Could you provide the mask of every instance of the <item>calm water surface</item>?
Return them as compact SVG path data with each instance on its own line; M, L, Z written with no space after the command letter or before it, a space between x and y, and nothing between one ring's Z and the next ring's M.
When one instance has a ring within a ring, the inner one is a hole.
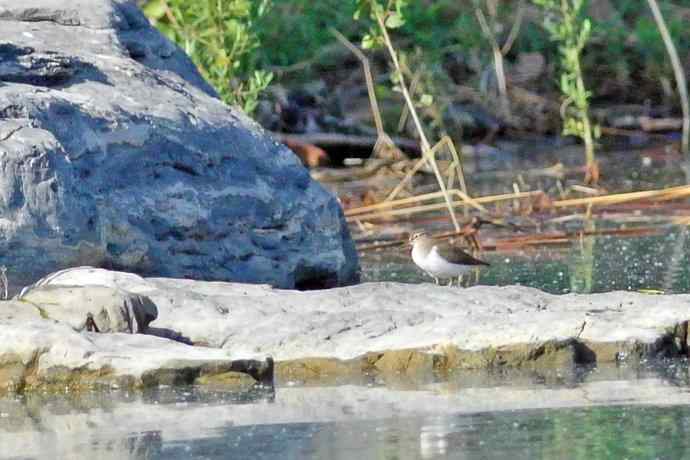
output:
M588 221L577 215L585 210L572 208L574 215L562 214L560 222L555 215L513 216L528 234L555 232L576 233L581 230L596 230L644 227L655 227L660 232L653 236L623 238L615 236L588 237L560 246L545 246L516 250L483 253L479 256L493 265L468 278L469 284L519 284L536 287L552 293L578 292L583 293L617 290L655 290L671 293L690 292L690 242L688 227L668 225L672 216L688 215L686 201L674 202L677 207L631 208L605 212L594 208L594 220ZM530 176L529 172L535 168L547 168L559 162L570 168L581 164L581 147L552 144L542 139L534 143L529 142L487 151L467 161L468 181L470 189L475 196L512 193L514 185L521 184L521 190L543 190L553 197L559 196L559 190L580 184L582 179L580 173L559 179L548 176ZM690 183L690 164L685 163L677 156L663 154L664 147L636 150L627 148L602 152L599 158L604 172L601 184L604 190L622 192L656 189ZM361 255L363 281L429 282L433 281L412 264L408 253L401 249L387 249L377 252L366 252ZM433 233L451 230L444 213L438 213L415 221L396 223L398 231L428 230ZM491 244L493 237L508 238L521 234L489 228L481 230L480 241Z
M492 264L467 278L470 284L483 284L498 285L519 284L538 288L556 294L573 292L586 293L619 290L652 290L670 293L681 293L690 292L690 234L686 228L668 227L660 235L630 238L623 238L611 236L588 237L559 248L546 247L508 252L484 253L480 257ZM408 253L401 249L388 249L384 251L363 254L361 262L363 281L395 281L416 283L433 281L412 263Z
M547 374L516 372L498 375L487 373L465 373L455 378L429 382L398 381L328 386L302 386L295 382L282 382L275 389L235 393L197 388L175 389L163 388L141 393L118 391L70 395L39 395L0 398L0 456L4 459L51 458L184 459L188 458L277 459L473 459L496 458L526 459L543 458L682 458L690 455L690 390L687 364L673 361L657 367L616 367Z

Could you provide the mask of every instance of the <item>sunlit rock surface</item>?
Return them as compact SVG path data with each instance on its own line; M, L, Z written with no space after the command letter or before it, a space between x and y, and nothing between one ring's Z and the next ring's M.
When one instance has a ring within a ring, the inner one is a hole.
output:
M221 103L184 53L153 29L132 0L0 0L0 264L7 265L15 283L27 284L57 269L84 264L117 268L154 276L266 283L283 288L336 286L350 283L357 277L357 257L337 200L313 180L291 152L268 137L258 125L237 110Z
M37 359L36 349L48 349L48 357L38 356L38 366L65 366L74 370L86 364L92 370L119 363L118 358L99 358L123 346L132 362L127 365L146 367L151 354L170 353L184 360L194 356L233 359L274 357L277 361L276 372L279 378L302 381L374 374L421 375L458 370L506 367L571 369L578 364L639 360L646 357L687 355L687 322L690 317L690 295L660 296L626 292L586 295L550 295L535 289L515 286L478 286L466 289L441 287L429 284L370 283L322 291L280 290L261 285L141 277L133 274L84 267L60 271L23 290L19 300L8 302L6 308L17 311L16 319L0 313L0 355L16 353L23 361ZM26 305L30 314L20 308L26 299L40 299L39 292L60 292L59 286L69 287L69 295L74 297L74 289L110 288L114 293L126 292L155 305L157 317L144 332L204 346L192 347L145 335L80 334L62 323L48 324Z

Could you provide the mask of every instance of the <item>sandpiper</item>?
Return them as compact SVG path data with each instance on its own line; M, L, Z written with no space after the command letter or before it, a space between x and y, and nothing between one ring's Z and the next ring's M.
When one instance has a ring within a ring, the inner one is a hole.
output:
M415 264L418 266L434 279L436 284L439 284L439 279L450 279L448 286L452 286L452 282L454 278L458 278L472 269L479 266L488 266L489 264L473 257L462 250L448 243L435 241L424 233L420 232L412 234L409 240L412 245L412 258Z

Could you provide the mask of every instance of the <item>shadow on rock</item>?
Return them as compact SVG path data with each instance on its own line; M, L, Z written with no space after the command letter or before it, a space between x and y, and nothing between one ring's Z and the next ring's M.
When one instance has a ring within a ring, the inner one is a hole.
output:
M34 48L27 46L17 46L10 43L0 43L0 81L27 84L34 86L50 87L61 86L70 86L85 81L94 81L105 84L109 84L107 76L95 66L74 56L68 56L55 52L37 52Z
M166 328L149 327L142 333L149 335L151 335L159 337L176 341L185 344L190 345L194 345L191 339L174 330Z

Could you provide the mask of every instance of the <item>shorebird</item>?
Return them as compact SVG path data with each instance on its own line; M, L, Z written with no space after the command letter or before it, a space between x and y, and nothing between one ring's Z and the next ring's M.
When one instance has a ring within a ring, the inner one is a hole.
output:
M439 279L450 279L448 286L452 286L452 282L454 278L458 278L469 271L473 268L481 266L488 266L489 264L473 257L469 254L458 248L446 242L441 242L434 240L423 232L411 234L409 241L412 246L412 258L415 264L418 266L434 279L436 284L440 284Z

